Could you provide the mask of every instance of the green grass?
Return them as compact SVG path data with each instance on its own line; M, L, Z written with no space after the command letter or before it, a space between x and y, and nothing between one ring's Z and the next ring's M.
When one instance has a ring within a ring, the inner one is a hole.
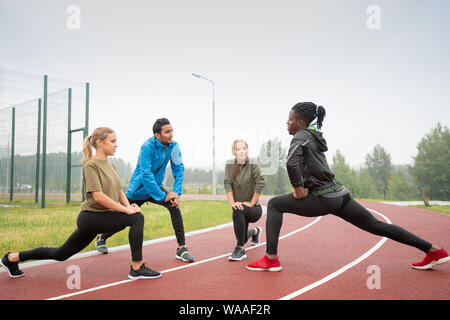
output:
M410 205L410 207L414 207L427 210L433 211L450 215L450 206L448 205L431 205L427 207L428 206L422 205ZM390 201L390 200L370 199L357 199L355 200L362 201L379 202Z
M450 215L450 205L431 205L427 207L428 206L422 205L415 205L417 206L410 206L422 209L429 210L433 211Z
M76 228L76 222L80 209L80 205L71 204L62 206L53 206L43 209L36 207L22 207L0 208L0 256L9 251L14 252L27 250L42 246L59 247ZM232 220L231 209L226 201L181 201L180 206L186 233L187 232L226 223ZM157 238L174 235L169 212L166 208L153 204L144 204L141 208L145 218L144 235L144 241ZM128 244L128 227L107 240L109 247ZM96 250L94 241L82 251Z

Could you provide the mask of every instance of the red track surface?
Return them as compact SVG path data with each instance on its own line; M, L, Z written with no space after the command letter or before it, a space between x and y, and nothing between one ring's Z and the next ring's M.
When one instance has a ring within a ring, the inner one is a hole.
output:
M129 281L127 277L131 257L129 249L95 256L25 268L26 277L11 279L6 272L0 273L0 299L12 300L23 299L141 299L238 300L279 299L319 281L359 258L383 239L365 232L332 215L325 216L319 219L301 217L285 213L281 236L303 227L308 227L279 241L279 253L283 272L254 272L245 270L245 264L264 256L265 244L247 251L247 259L237 262L229 262L228 255L234 248L235 240L232 226L226 228L187 237L187 245L197 261L193 265L175 260L176 241L172 240L144 246L143 255L148 266L164 273L160 279ZM369 256L347 270L291 299L415 299L450 299L450 262L426 271L412 269L409 263L422 260L424 254L417 249L388 240ZM450 217L440 214L418 209L377 203L363 202L363 206L381 213L396 224L439 246L450 249ZM72 290L67 288L68 273L67 268L72 265L80 266L81 288ZM378 265L380 272L380 289L369 289L366 282L372 274L367 271L370 265ZM265 241L265 214L260 221L250 226L263 226L261 241ZM267 198L261 201L263 205L267 205ZM374 214L378 219L384 220L381 216ZM112 286L98 288L108 284Z

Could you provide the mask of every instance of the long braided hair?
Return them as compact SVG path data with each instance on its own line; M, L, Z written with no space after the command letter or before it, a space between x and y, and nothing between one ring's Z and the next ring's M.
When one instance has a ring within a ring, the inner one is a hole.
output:
M313 124L316 125L318 130L320 130L322 126L323 121L326 114L324 106L317 105L311 102L301 102L294 105L292 109L296 115L298 117L306 122L308 126L310 125L313 120L317 118L317 121Z

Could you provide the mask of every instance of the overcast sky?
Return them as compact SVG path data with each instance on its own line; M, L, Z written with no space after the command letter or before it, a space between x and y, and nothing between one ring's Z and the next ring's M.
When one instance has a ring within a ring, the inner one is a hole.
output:
M411 163L419 141L437 122L450 127L450 1L360 0L276 0L130 0L126 1L98 0L0 0L0 68L91 83L90 131L99 126L109 126L116 130L119 140L118 156L135 163L141 143L152 135L152 126L156 118L167 117L173 123L175 140L180 143L186 167L210 167L212 159L212 90L209 82L195 78L190 74L198 73L215 81L216 118L216 152L218 165L231 157L231 144L234 139L241 138L248 140L252 157L258 155L260 144L270 138L278 137L287 149L291 138L286 131L286 122L290 108L299 101L312 101L325 107L327 115L322 129L330 147L327 156L330 161L338 148L351 166L363 165L365 156L378 143L390 153L394 164ZM79 21L75 11L67 10L74 5L79 9Z

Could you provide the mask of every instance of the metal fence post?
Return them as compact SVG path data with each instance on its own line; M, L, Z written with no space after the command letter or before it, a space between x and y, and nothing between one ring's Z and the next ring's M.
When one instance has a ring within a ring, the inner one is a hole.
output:
M42 187L41 196L41 208L45 208L46 184L46 155L47 133L47 96L48 76L44 74L44 83L43 106L43 122L42 145L42 178L41 189Z
M38 118L37 135L37 139L36 160L36 169L35 190L35 203L38 203L39 194L39 190L40 160L40 150L41 130L41 99L38 99Z
M89 98L90 86L89 82L86 82L86 88L85 99L86 97L85 104L85 123L83 135L83 141L89 134ZM84 184L82 181L82 201L86 200L85 199L84 192ZM82 171L83 173L83 169L82 167ZM83 178L83 174L82 172L82 176Z
M15 143L15 107L13 107L12 110L12 125L11 130L12 128L11 135L11 150L10 169L10 201L14 200L13 199L14 187L14 163Z
M84 139L89 133L89 103L90 85L88 81L86 84L86 92L85 97L86 95L85 110L85 124Z
M70 203L71 191L71 145L72 141L71 136L72 136L71 125L71 113L72 93L72 89L68 87L68 121L67 142L67 168L66 189L66 204Z

